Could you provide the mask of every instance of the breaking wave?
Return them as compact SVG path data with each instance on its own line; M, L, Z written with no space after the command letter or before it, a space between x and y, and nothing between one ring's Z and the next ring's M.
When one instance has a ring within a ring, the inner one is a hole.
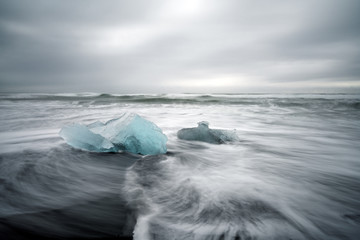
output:
M219 105L231 105L266 106L289 107L314 108L327 108L332 109L345 108L360 109L360 95L356 94L209 94L205 95L197 94L159 94L147 95L143 94L123 95L83 93L85 94L24 94L0 95L0 100L15 101L51 101L70 102L82 105L96 105L137 103L142 104L197 104L206 105L210 104Z

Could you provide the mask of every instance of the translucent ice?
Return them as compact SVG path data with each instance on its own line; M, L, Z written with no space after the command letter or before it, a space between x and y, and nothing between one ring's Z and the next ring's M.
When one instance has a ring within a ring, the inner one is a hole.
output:
M177 135L179 139L190 140L200 141L217 144L228 142L238 141L239 139L234 129L233 131L228 130L212 129L209 128L209 123L204 121L198 123L198 127L194 128L186 128L182 129L177 132Z
M115 152L119 150L108 140L102 136L93 132L86 126L79 124L71 124L73 125L66 126L62 128L59 134L68 144L75 148L97 152Z
M161 129L151 122L140 117L139 115L127 113L116 119L113 119L105 123L97 122L87 125L74 124L69 126L65 126L60 132L60 136L70 145L76 148L92 151L101 152L116 152L120 150L146 155L165 154L167 150L166 146L167 138L162 132Z

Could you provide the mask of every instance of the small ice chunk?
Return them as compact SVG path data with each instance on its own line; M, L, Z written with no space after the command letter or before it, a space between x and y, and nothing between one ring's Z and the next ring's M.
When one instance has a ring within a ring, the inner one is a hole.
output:
M239 139L236 133L236 130L230 130L210 129L209 127L209 123L205 121L203 121L198 123L198 127L194 128L186 128L182 129L177 132L177 135L179 139L187 140L200 141L216 144L221 144L226 142L230 142L239 141Z
M120 150L140 154L147 155L164 154L167 150L166 146L167 138L162 132L160 128L153 123L143 118L136 114L126 113L119 117L120 118L113 119L105 123L97 122L90 124L86 126L78 124L75 126L81 126L81 134L87 130L92 134L87 133L87 135L74 136L71 130L75 131L80 131L75 128L65 131L69 126L62 129L60 135L66 140L68 144L74 147L92 151L103 152L104 147L98 148L86 148L83 143L93 142L92 136L96 136L96 140L101 137L114 146L110 150L116 152ZM100 144L100 139L95 142ZM83 139L82 136L91 139ZM111 152L107 150L104 152Z

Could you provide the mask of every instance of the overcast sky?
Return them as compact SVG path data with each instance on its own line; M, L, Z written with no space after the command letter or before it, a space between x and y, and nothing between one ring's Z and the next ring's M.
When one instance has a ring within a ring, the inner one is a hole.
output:
M360 0L185 0L171 1L131 0L127 1L117 0L0 0L0 91L25 92L99 92L122 93L231 92L254 92L288 90L332 88L360 88Z

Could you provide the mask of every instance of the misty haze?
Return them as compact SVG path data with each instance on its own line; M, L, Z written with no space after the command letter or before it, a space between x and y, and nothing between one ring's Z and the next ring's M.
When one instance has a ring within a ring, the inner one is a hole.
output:
M358 240L360 234L360 1L352 0L273 0L202 0L122 1L1 0L0 8L0 240L49 239L217 240L290 240L320 239L325 240Z

